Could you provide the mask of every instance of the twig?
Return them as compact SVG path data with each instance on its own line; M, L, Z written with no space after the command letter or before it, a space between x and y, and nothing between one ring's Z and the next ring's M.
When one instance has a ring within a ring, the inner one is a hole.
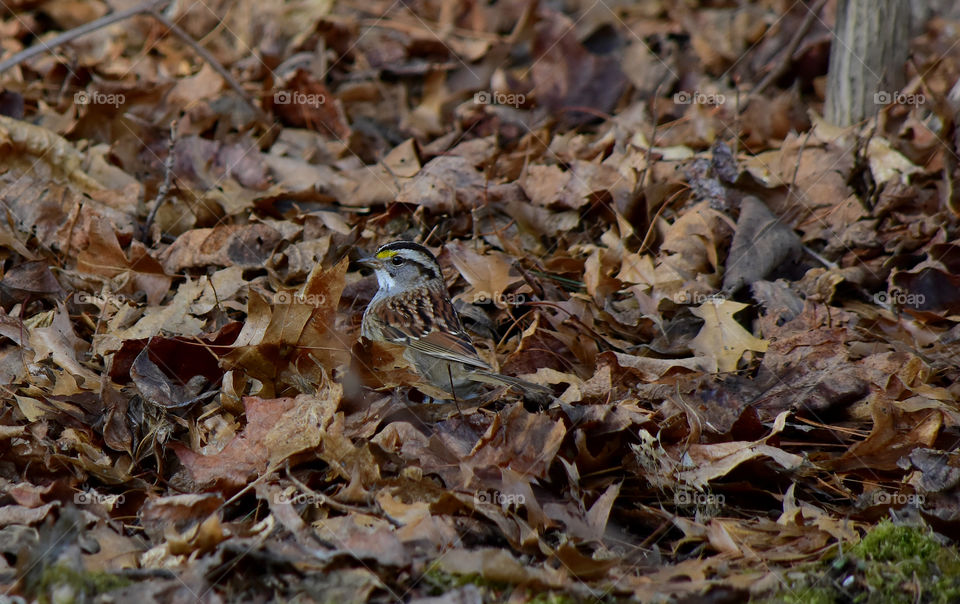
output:
M176 121L170 123L170 135L168 143L168 153L164 163L164 181L158 189L153 206L143 225L141 233L141 240L146 241L150 229L159 209L165 201L172 183L174 156L174 151L177 135Z
M653 94L651 110L653 122L653 126L651 135L651 139L648 143L646 153L646 163L636 185L634 192L634 196L639 195L643 190L646 184L646 180L647 174L651 167L653 150L657 133L658 119L656 111L658 95L662 85L662 81L656 88Z
M255 104L248 94L232 76L219 62L212 54L199 44L185 31L161 13L152 10L149 14L159 21L204 59L227 83L245 102L249 106L264 125L269 127L273 122L259 106Z
M369 508L364 508L341 503L322 493L317 492L310 488L294 476L290 467L289 458L284 461L284 468L288 478L302 492L307 494L319 500L333 509L345 513L369 513Z
M664 202L658 209L657 211L650 221L650 224L637 253L642 253L650 247L654 234L656 226L656 221L664 211L685 189L678 191Z
M37 55L47 51L52 51L54 48L117 22L142 14L146 14L159 8L158 4L167 4L169 0L148 0L142 4L128 9L115 12L67 31L47 41L41 41L3 61L0 61L0 74L5 71Z
M125 10L115 12L65 32L47 41L42 41L0 62L0 74L5 71L43 52L50 51L63 44L123 20L140 15L149 15L161 23L172 33L191 48L219 74L226 82L244 101L252 110L263 125L269 127L273 122L211 53L199 44L186 32L157 10L167 4L170 0L148 0L142 4Z
M747 100L748 103L754 97L760 94L772 83L786 72L792 64L792 56L809 30L818 14L825 4L827 0L820 0L812 7L808 7L808 12L804 20L788 44L777 67L766 75L751 92Z

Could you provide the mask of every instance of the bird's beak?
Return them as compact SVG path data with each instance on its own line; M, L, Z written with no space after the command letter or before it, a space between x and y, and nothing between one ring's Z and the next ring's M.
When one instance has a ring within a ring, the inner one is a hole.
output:
M365 258L357 259L356 263L361 266L366 268L375 269L381 266L381 261L374 257L369 257Z

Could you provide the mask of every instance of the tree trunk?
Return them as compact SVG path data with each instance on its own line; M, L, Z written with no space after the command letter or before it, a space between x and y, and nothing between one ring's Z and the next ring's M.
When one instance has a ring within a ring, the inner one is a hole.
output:
M910 3L903 0L838 0L835 35L831 45L825 112L826 120L838 126L849 126L872 116L885 105L898 97L905 80L904 67L907 58L911 16Z

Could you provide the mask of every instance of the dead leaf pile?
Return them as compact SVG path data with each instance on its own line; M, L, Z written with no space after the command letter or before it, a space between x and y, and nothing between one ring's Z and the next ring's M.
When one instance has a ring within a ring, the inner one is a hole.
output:
M443 594L451 601L526 601L543 590L582 599L698 597L721 589L742 598L767 594L794 565L831 557L883 517L906 508L956 536L960 422L960 268L954 139L944 107L960 58L942 22L914 40L911 68L932 103L884 108L868 125L842 131L819 118L833 16L826 16L782 56L805 13L777 2L595 5L573 2L563 14L547 3L265 3L235 2L170 4L165 14L183 33L143 13L24 60L0 75L0 440L4 589L29 599L78 602L100 590L116 601L234 600L405 601ZM539 407L502 388L466 401L437 404L395 347L358 341L361 316L377 285L352 262L397 238L416 240L433 250L478 353L497 370L551 388L555 400ZM115 2L15 3L0 20L2 58L122 7ZM796 68L740 107L735 101L784 60ZM109 582L60 582L48 569L97 574Z

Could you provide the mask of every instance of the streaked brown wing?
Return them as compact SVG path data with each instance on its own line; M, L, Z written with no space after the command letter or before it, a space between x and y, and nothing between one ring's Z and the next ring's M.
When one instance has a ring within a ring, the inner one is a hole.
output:
M451 361L459 362L472 367L490 370L489 366L480 358L468 337L465 333L455 334L434 331L421 338L413 340L409 343L410 348L436 358Z
M383 308L378 310L383 336L394 342L408 345L411 349L439 359L463 363L469 366L485 369L490 368L478 355L469 337L464 330L457 314L446 292L431 291L432 299L421 290L416 292L411 292L383 302Z

